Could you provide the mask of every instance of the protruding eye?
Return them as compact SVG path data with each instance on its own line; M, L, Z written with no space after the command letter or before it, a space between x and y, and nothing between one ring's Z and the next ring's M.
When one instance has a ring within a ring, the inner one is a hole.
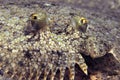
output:
M85 24L87 23L87 20L86 19L82 17L80 20L80 23Z
M39 16L35 13L34 13L30 15L30 18L35 20L35 19L39 18L36 16Z

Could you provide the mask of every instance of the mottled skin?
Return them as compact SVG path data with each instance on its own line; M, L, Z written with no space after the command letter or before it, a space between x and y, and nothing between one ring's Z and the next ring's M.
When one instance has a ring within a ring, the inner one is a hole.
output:
M3 73L5 77L10 78L14 80L33 80L41 80L40 76L42 72L44 75L43 79L46 80L49 73L51 70L51 75L50 79L53 80L58 69L60 70L60 80L63 80L64 78L65 69L68 68L69 68L70 72L69 76L71 80L74 80L75 72L74 68L75 64L78 64L85 74L87 75L87 66L84 60L79 51L79 47L77 50L77 46L78 48L80 44L79 40L80 41L84 39L80 38L79 30L76 32L78 33L74 32L71 34L67 34L66 36L66 32L61 32L65 34L56 34L52 32L51 32L45 28L43 28L47 26L49 29L49 26L46 21L46 16L44 19L42 13L40 12L41 13L37 13L30 15L30 17L28 19L28 23L23 27L26 27L25 29L23 28L23 32L28 31L27 33L30 35L22 34L21 37L23 36L23 40L21 43L21 39L19 40L14 44L14 39L11 43L10 41L9 48L7 44L6 46L7 48L2 51L2 47L1 50L1 52L6 55L5 56L1 55L4 58L1 67L1 71L3 68L4 72ZM29 40L29 43L28 40L29 39L32 39L37 36L38 34L40 38L39 40ZM13 56L8 54L11 52L9 51L12 51ZM31 37L29 38L29 36L33 36L34 34L34 37ZM19 58L15 58L18 56L19 56ZM81 26L78 27L82 27L82 24ZM3 43L2 46L4 46ZM63 16L65 17L64 14ZM9 56L8 58L7 55ZM16 47L17 45L17 49ZM6 60L7 62L6 64ZM5 69L4 67L5 65ZM9 66L6 66L7 65Z
M86 75L87 73L87 66L84 59L81 54L89 55L93 58L101 57L107 53L112 49L110 42L106 42L106 40L98 38L100 36L90 35L88 30L90 30L91 34L93 34L91 29L88 29L85 27L91 27L91 24L95 26L93 23L89 24L88 24L86 19L81 18L79 12L79 8L77 11L78 14L71 16L68 11L72 11L71 8L67 7L64 8L59 6L53 6L51 7L47 7L43 8L48 16L47 19L49 19L49 23L46 22L46 17L42 18L43 22L41 20L41 14L40 16L38 15L42 13L39 11L35 14L29 13L30 17L28 17L28 24L26 20L27 25L18 24L22 26L22 29L20 30L15 29L13 26L9 26L8 23L4 23L4 26L2 31L0 34L2 34L3 38L0 38L1 39L0 46L0 58L1 56L0 70L4 77L13 79L14 80L42 80L40 79L46 80L47 76L51 70L51 75L50 79L53 80L58 68L60 71L60 80L63 80L65 71L65 68L68 67L70 74L69 73L70 80L74 80L75 73L74 68L76 62ZM30 40L28 43L28 39L32 38L30 39L36 38L37 34L39 35L40 39L38 40ZM24 30L25 26L28 31L29 35L24 35ZM7 30L10 34L11 33L9 38L4 31L6 31ZM54 31L50 30L44 29L44 27L46 27L54 29ZM15 37L13 33L18 31L19 32ZM44 73L43 78L39 76L43 73ZM72 27L72 29L67 31L67 29ZM11 28L13 29L13 31L8 29ZM57 30L59 32L53 32ZM92 19L91 22L93 21L95 19ZM37 18L34 16L37 15ZM33 37L31 36L36 35ZM73 30L72 31L72 32L69 31ZM102 34L102 33L103 32L99 33ZM100 22L102 21L97 21Z
M60 41L56 39L52 38L50 39L53 39L55 42L56 44L57 42L56 46L58 43L59 48L58 50L57 48L57 51L55 50L57 53L58 56L55 55L56 56L55 60L57 61L56 63L54 62L55 63L50 63L51 66L53 66L53 67L50 67L49 65L48 70L46 73L48 73L45 75L48 75L50 69L53 71L52 76L51 78L54 79L55 73L58 67L58 70L59 68L61 72L60 77L61 75L60 80L63 80L65 71L65 69L67 66L70 70L70 79L73 80L74 78L74 74L75 74L74 70L74 66L76 62L78 64L85 74L87 74L87 66L84 62L82 63L83 62L79 60L83 58L82 57L78 52L76 55L72 62L70 60L70 64L68 60L68 62L69 63L64 63L64 59L65 61L65 62L67 61L67 57L65 53L62 53L64 52L64 48L63 51L60 50L63 49L59 47L61 47L63 46L59 46L59 45L61 42L65 45L64 41L65 36L66 36L67 39L69 36L68 34L68 37L66 35L61 35L59 35L58 38L61 37L59 38L63 39L63 41ZM40 13L35 13L37 14L33 14L31 15L29 20L32 22L27 24L32 26L26 26L29 28L25 28L29 30L27 31L31 30L30 27L33 28L35 28L35 32L30 31L30 33L31 33L35 34L36 37L36 33L36 32L41 30L41 34L43 31L43 30L47 32L47 29L43 27L46 27L47 24L47 22L46 18L42 18L45 16L39 14L42 14ZM84 29L87 29L87 20L85 18L81 17L80 17L76 19L74 17L74 21L76 25L75 24L75 29L79 31L77 32L85 33L86 30ZM78 37L75 38L79 38L79 36L80 35L82 34L79 34L78 35ZM51 33L48 33L52 35L52 31ZM54 45L52 44L50 43L50 45ZM53 57L52 59L54 59L54 55ZM55 67L55 70L54 72L54 68ZM72 53L69 54L72 55ZM60 60L63 59L63 61ZM56 65L57 66L55 66L52 65ZM46 14L45 12L44 14ZM42 20L42 24L41 22ZM44 24L45 22L46 24ZM54 51L54 49L52 50ZM75 58L75 62L74 61ZM33 22L35 23L32 23ZM78 28L79 27L81 28ZM53 34L54 36L54 33ZM56 36L57 38L57 35ZM63 56L64 55L66 56ZM58 60L57 58L58 57ZM60 58L62 59L59 59ZM56 64L57 63L57 65Z

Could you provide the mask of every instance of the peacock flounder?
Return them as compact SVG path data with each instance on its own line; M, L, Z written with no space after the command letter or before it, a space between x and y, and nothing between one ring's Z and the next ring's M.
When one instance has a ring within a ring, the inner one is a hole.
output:
M65 69L68 68L70 72L69 75L70 80L74 80L75 74L75 64L78 64L82 71L87 75L88 71L87 72L88 67L84 59L81 54L89 55L93 58L101 57L102 56L111 51L112 47L110 43L100 39L99 40L97 36L90 35L88 32L90 25L87 19L79 16L82 16L78 14L77 15L71 16L69 11L75 11L68 7L53 6L49 6L51 7L37 8L35 9L37 10L32 9L28 9L29 12L22 10L17 9L16 15L12 16L10 15L12 17L7 17L10 19L5 18L5 22L3 17L0 20L3 25L2 26L0 34L0 74L6 78L10 79L11 80L46 80L48 77L49 73L51 73L49 79L52 80L56 80L55 77L57 70L61 71L60 72L60 80L64 80ZM25 15L23 15L24 17L15 17L15 16L19 16L21 11L25 11ZM28 16L27 14L31 14L30 15L26 20L25 18L26 15ZM38 12L36 13L32 13L32 11ZM27 26L26 24L27 21Z

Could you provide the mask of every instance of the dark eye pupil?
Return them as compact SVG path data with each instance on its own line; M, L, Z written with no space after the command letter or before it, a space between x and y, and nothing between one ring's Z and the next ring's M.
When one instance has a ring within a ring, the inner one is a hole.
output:
M37 19L37 16L34 16L33 19Z
M82 24L84 20L82 18L81 22Z

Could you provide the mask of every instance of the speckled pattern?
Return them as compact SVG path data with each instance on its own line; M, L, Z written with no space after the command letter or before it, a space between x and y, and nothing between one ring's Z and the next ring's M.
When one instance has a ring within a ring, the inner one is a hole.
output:
M56 74L58 69L59 69L60 73L60 80L64 80L63 79L65 73L65 69L68 68L70 72L69 73L70 80L74 80L75 71L74 68L75 64L78 64L81 69L84 73L85 74L87 74L88 70L89 63L83 55L89 56L89 54L92 59L94 58L98 58L103 56L107 53L112 53L117 61L120 61L119 58L119 50L120 46L119 39L120 38L119 34L120 34L119 30L120 30L118 22L110 19L106 19L104 14L103 16L99 15L100 14L96 12L89 12L89 10L85 9L75 8L74 6L70 6L63 4L56 3L52 4L49 2L37 2L33 4L23 3L23 5L18 4L16 5L12 3L8 4L5 6L1 4L0 11L1 9L0 16L0 69L0 74L8 80L46 80L47 77L50 76L48 79L53 80L58 80L58 78L54 78ZM37 40L34 39L30 41L27 40L32 36L30 35L24 35L24 28L26 27L28 18L29 18L29 15L35 12L40 13L42 9L43 10L47 13L47 14L50 21L46 26L51 29L43 31L42 31L37 35L33 38L35 38L39 35L40 35L40 40L35 41ZM74 14L75 15L82 16L88 19L88 28L86 33L84 34L88 36L88 38L81 37L81 32L77 31L72 23ZM72 26L73 30L69 30ZM98 61L99 64L99 60L95 60ZM89 78L92 80L91 77ZM98 15L98 17L95 16ZM103 80L105 79L100 79Z

